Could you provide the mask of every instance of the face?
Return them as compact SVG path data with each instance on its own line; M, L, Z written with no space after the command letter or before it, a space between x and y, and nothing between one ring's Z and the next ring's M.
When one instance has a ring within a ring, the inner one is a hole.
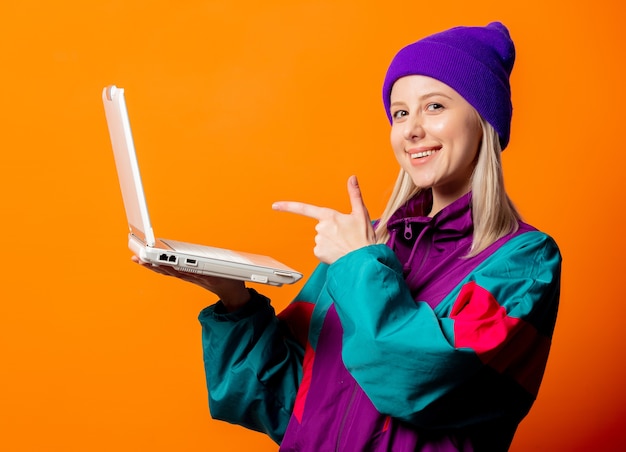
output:
M482 135L482 129L478 114L470 104L454 90L442 82L426 76L413 75L398 79L392 88L390 110L392 118L391 142L396 158L403 169L409 174L416 186L423 188L432 188L434 202L432 215L470 190L470 178L474 168Z

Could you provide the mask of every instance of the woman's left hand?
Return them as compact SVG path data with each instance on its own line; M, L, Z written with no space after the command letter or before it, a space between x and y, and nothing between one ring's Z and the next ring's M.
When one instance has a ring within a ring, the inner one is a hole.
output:
M289 212L309 217L318 220L316 228L317 234L315 240L314 254L323 263L331 264L349 252L376 243L375 233L366 207L363 200L356 176L351 176L348 180L348 189L352 210L351 214L343 214L331 209L298 202L282 201L273 204L273 209L280 211Z

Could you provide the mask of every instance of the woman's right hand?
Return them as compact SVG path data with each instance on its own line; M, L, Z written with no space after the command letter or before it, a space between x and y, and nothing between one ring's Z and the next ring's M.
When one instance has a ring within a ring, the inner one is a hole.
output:
M220 299L227 311L232 312L244 306L250 300L250 294L243 281L206 275L201 275L178 271L173 267L166 265L161 266L148 263L141 261L137 256L133 256L132 261L154 272L168 276L172 276L184 281L197 285L217 295Z

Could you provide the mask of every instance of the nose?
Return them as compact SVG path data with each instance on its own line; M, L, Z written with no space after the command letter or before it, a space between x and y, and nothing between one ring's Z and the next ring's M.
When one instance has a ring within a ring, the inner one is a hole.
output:
M411 141L423 138L425 133L423 126L422 121L419 115L410 115L407 119L404 124L404 128L403 135L406 140Z

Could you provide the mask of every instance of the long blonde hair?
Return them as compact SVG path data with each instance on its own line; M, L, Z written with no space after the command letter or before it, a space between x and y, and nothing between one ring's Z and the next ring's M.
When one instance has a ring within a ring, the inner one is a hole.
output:
M520 216L517 210L505 191L503 174L501 162L501 150L497 133L491 125L481 118L481 123L483 134L476 164L471 177L471 188L472 192L471 205L474 228L473 243L467 258L476 255L502 237L517 230ZM390 237L387 226L392 214L422 190L413 183L410 176L401 168L392 193L386 207L377 224L376 229L377 243L386 243Z

